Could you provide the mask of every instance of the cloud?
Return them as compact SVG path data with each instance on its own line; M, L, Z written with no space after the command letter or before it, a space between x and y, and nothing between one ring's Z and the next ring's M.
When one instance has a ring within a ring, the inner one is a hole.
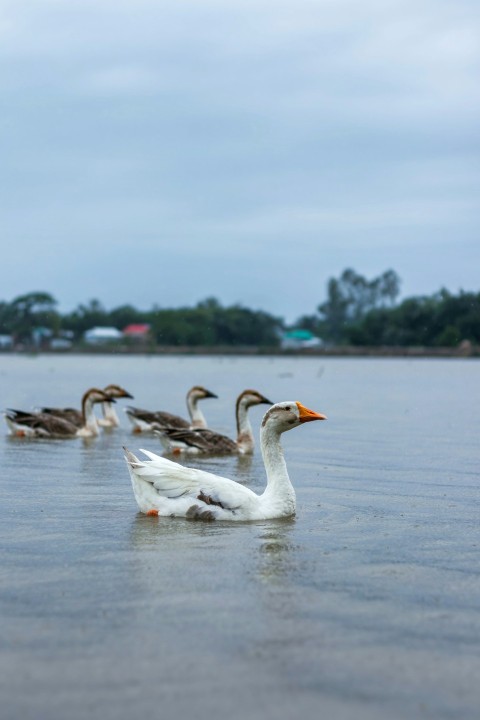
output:
M84 80L86 91L94 94L103 96L116 95L136 95L151 94L161 89L157 74L150 68L137 64L117 64L93 70Z
M190 298L208 277L214 295L263 297L279 295L271 272L258 272L259 290L246 280L257 257L281 274L280 260L288 267L304 266L311 286L357 261L359 271L396 263L409 273L405 248L430 254L435 244L451 248L437 285L468 271L452 248L467 247L478 230L478 133L480 104L477 89L480 49L476 40L480 15L475 2L392 0L262 0L225 3L215 0L157 1L151 0L26 0L21 3L3 2L0 8L0 87L5 102L1 122L4 146L0 176L3 186L2 226L9 245L3 259L8 270L4 292L13 294L26 277L25 268L14 270L19 256L36 257L31 277L41 272L59 295L81 296L85 285L74 287L77 275L88 273L93 259L104 265L115 255L117 268L138 252L149 260L144 271L153 281L122 288L127 301L163 292L176 299L187 284ZM155 249L160 261L180 265L188 282L175 284L171 276L156 284ZM104 301L121 297L122 283L101 283ZM74 249L77 272L67 277L69 246ZM41 239L44 253L27 253ZM209 269L190 273L187 262ZM60 260L57 270L49 261L50 252ZM233 261L242 280L230 276ZM322 244L322 260L311 261Z

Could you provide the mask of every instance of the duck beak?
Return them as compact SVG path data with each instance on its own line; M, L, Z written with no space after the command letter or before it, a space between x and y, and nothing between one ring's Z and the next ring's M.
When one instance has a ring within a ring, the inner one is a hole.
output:
M300 402L296 402L299 412L299 418L301 423L313 421L318 420L325 420L328 418L324 414L318 413L303 406Z

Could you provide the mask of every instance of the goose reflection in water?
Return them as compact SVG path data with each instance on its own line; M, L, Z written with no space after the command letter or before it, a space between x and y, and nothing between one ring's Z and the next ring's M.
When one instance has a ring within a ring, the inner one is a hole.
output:
M277 520L273 523L269 523L259 537L260 543L258 549L258 575L261 580L267 583L274 583L279 582L292 575L297 569L297 561L298 545L292 540L292 535L295 524L295 517Z

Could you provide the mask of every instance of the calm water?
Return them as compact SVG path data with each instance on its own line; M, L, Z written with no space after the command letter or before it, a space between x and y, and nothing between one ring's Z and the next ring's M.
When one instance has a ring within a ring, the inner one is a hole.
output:
M31 441L7 438L5 424L0 436L1 484L1 605L0 688L4 720L125 719L147 715L164 718L356 718L479 718L480 709L480 614L479 511L480 363L476 361L365 360L270 358L0 357L1 407L28 408L37 404L76 405L87 386L120 383L136 396L133 404L185 414L184 395L192 384L203 384L221 397L202 404L212 428L234 433L233 404L238 392L251 386L276 401L295 399L328 415L328 421L299 428L283 436L287 462L297 492L298 510L295 520L244 524L207 524L138 515L120 445L161 450L156 438L132 436L122 413L123 428L91 441ZM240 480L259 490L265 482L260 452L251 459L196 460L202 467ZM261 407L251 411L256 433L263 411Z

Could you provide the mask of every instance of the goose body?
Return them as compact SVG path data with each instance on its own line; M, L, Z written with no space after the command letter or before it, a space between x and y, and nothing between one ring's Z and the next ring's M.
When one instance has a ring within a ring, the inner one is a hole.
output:
M238 396L235 409L237 432L237 439L233 440L227 436L209 429L179 428L166 427L156 431L167 452L175 453L222 455L243 454L252 454L254 449L254 439L251 425L248 416L248 409L259 404L273 405L271 401L255 390L247 389Z
M133 396L124 389L118 385L112 384L104 388L103 392L108 395L110 399L106 400L101 403L102 413L103 417L98 419L97 422L100 427L117 427L121 424L113 406L114 399L123 398L132 398ZM38 412L61 418L73 424L78 428L82 427L84 423L83 412L75 408L61 408L41 407Z
M263 417L260 435L261 448L267 476L266 490L260 495L230 479L200 470L180 465L146 450L141 450L150 460L142 461L126 449L126 459L138 508L143 514L206 520L250 521L288 517L295 513L296 503L295 492L289 478L280 441L281 434L305 422L325 419L324 415L311 411L298 402L291 401L274 404Z
M82 396L82 422L80 427L67 419L47 412L28 412L10 409L6 411L5 417L10 433L18 437L65 438L81 437L85 438L96 437L99 433L99 427L92 407L97 403L108 401L112 402L112 398L101 390L96 388L91 388Z
M83 418L82 411L76 408L61 408L41 407L39 408L35 408L35 414L42 415L48 415L55 418L64 420L72 424L79 429L83 424Z
M187 394L186 400L190 421L186 420L179 416L163 411L151 411L133 407L127 407L126 410L127 415L133 426L133 432L137 433L148 432L165 427L180 428L207 428L207 422L201 410L198 406L198 401L209 398L216 398L218 396L201 386L193 386Z

